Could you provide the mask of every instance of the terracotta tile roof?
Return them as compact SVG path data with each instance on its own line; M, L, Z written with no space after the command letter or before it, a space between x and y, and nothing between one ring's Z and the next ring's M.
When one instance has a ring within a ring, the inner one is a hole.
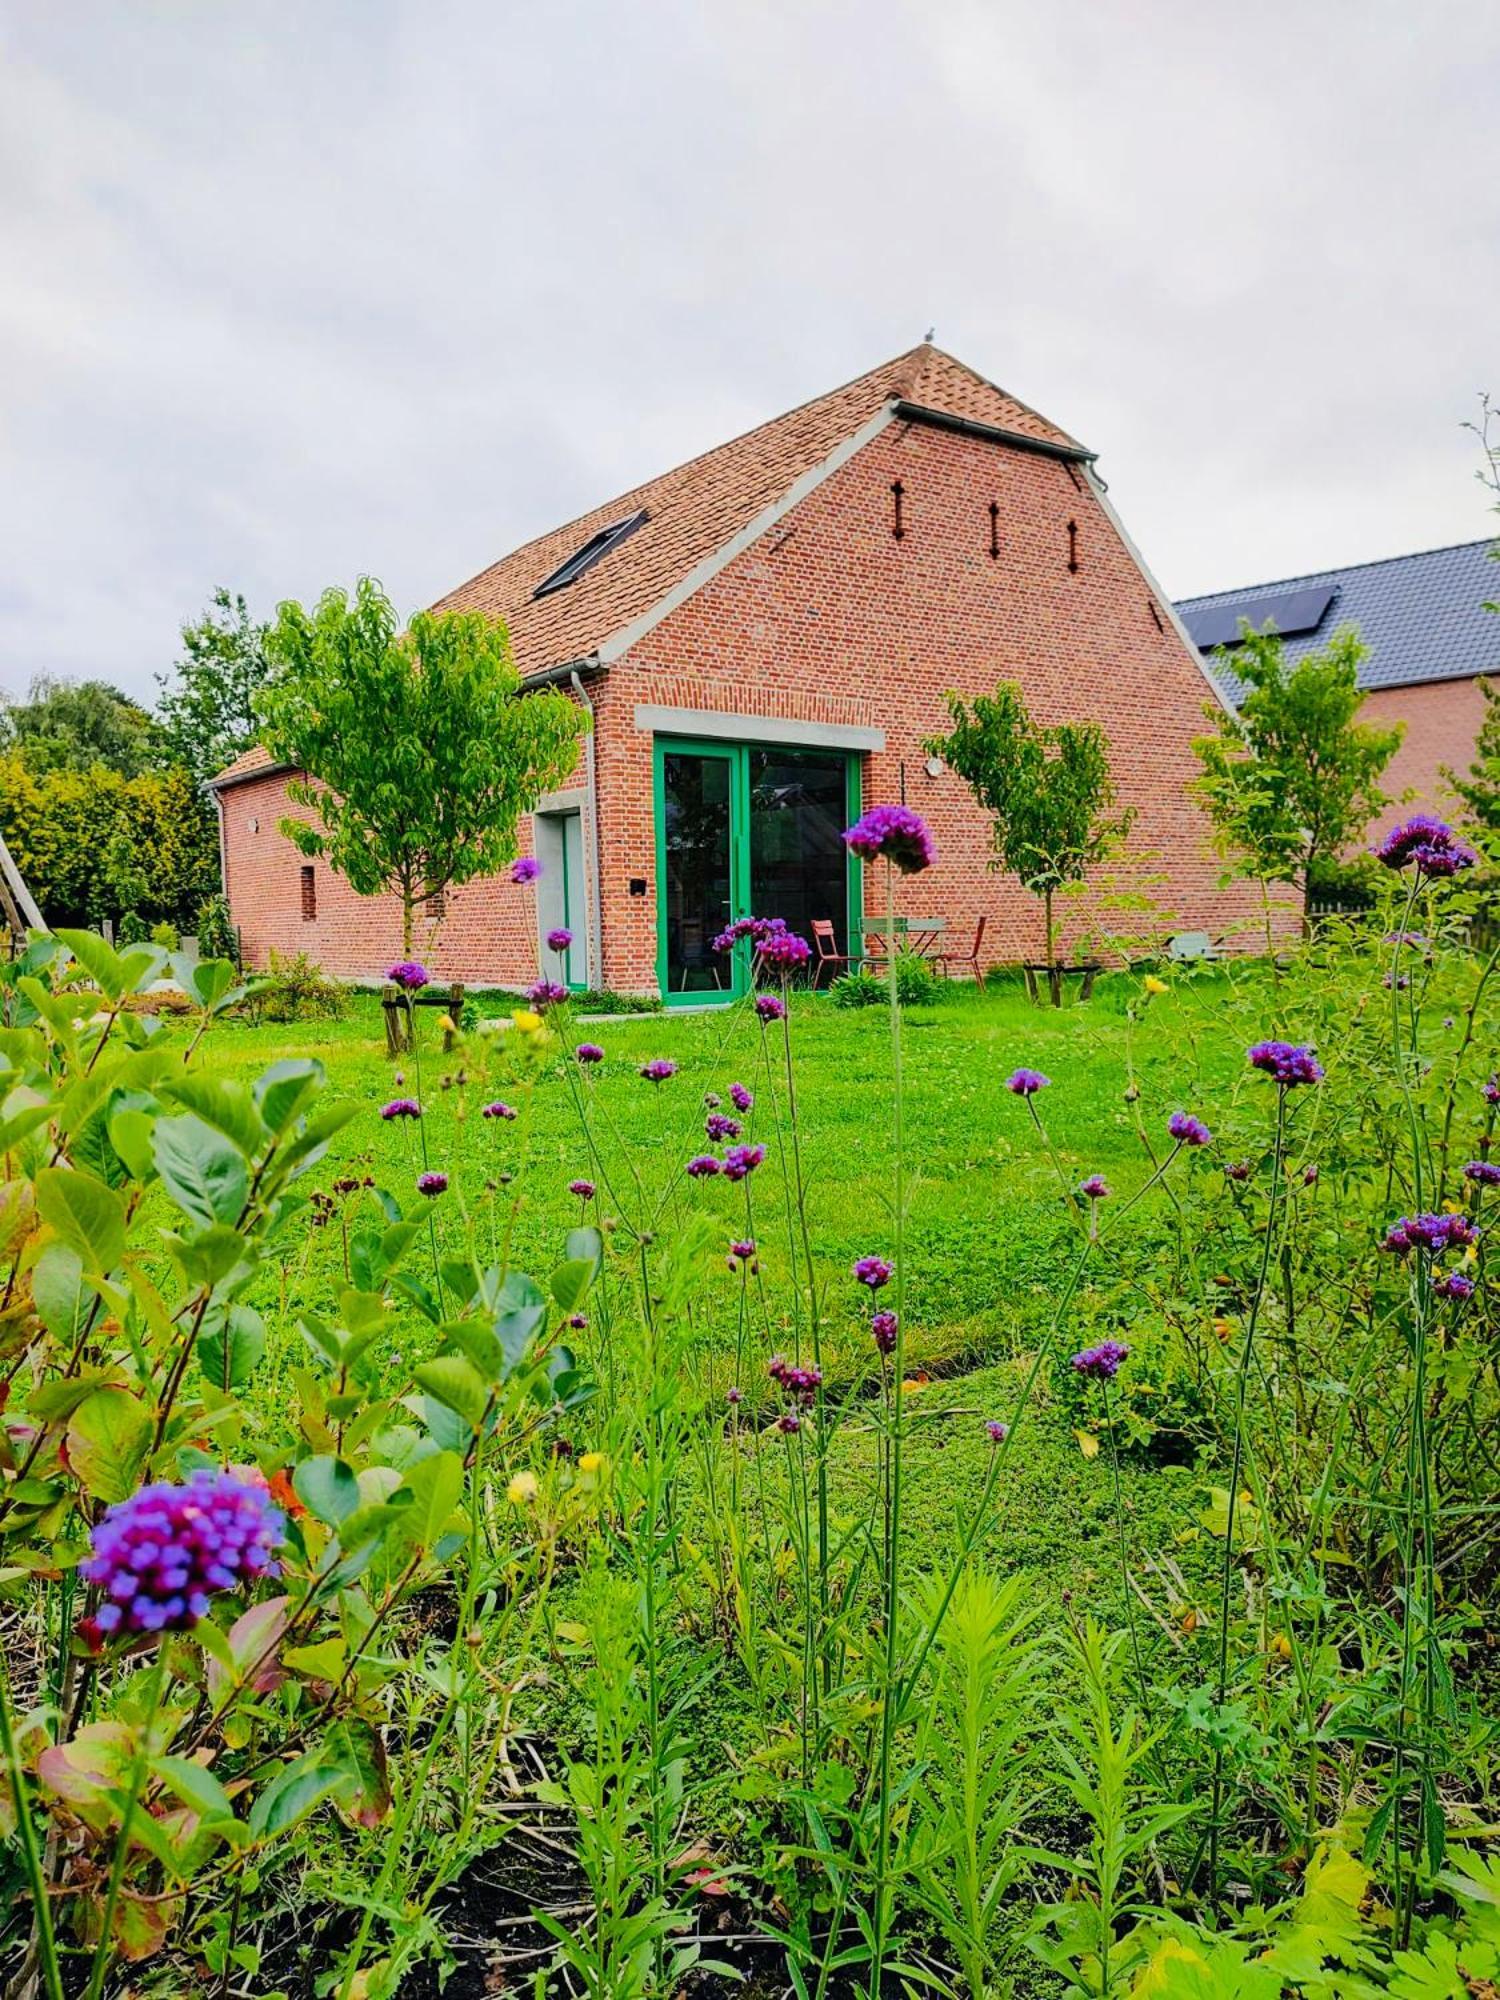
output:
M886 405L900 401L1078 451L1076 441L1027 406L938 348L926 342L844 385L715 448L523 546L438 600L437 609L477 609L505 619L521 673L534 674L584 658L618 630L651 609L699 563L723 546ZM599 530L645 508L650 518L573 584L537 600L532 591ZM212 782L223 786L276 766L259 746L243 754Z
M925 344L632 490L516 550L442 598L437 608L479 609L505 619L521 672L534 673L584 657L616 631L647 611L698 564L740 531L886 404L897 399L1074 449L1076 442L1025 405L937 348ZM645 508L650 519L575 582L539 600L531 596L537 585L602 528Z
M261 745L255 745L241 754L209 781L211 786L218 787L255 775L261 771L282 768Z

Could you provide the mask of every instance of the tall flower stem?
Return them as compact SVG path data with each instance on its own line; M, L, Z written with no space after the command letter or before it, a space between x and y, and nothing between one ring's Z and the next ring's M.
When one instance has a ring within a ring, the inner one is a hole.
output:
M890 1772L897 1704L897 1668L902 1470L904 1353L906 1330L904 1233L903 1088L900 1010L895 942L895 869L887 858L888 983L893 1076L893 1207L897 1330L893 1356L890 1437L889 1513L884 1600L885 1639L878 1773L878 1834L873 1946L869 1989L871 2000L879 2000L889 1921Z
M1216 1704L1221 1711L1227 1698L1231 1591L1233 1582L1234 1544L1239 1486L1244 1461L1246 1393L1257 1325L1266 1293L1283 1192L1283 1164L1286 1122L1286 1086L1278 1087L1273 1167L1267 1220L1255 1293L1251 1304L1236 1372L1234 1438L1227 1503L1217 1655ZM1214 1752L1209 1840L1209 1885L1211 1901L1216 1908L1219 1897L1219 1860L1224 1783L1222 1744Z

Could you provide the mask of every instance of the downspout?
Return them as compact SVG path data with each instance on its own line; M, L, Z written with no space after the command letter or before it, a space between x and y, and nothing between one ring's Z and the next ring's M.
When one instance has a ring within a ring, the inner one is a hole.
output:
M590 719L585 744L585 771L588 814L587 862L588 960L590 984L602 990L604 984L604 974L596 756L595 751L595 709L585 690L578 671L574 668L568 676L575 696Z

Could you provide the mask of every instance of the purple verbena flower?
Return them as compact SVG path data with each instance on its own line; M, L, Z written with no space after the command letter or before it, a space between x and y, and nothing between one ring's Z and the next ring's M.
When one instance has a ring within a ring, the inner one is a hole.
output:
M511 864L510 875L512 882L518 885L523 885L535 881L542 872L541 863L532 857L520 857Z
M1478 1241L1478 1231L1465 1215L1457 1213L1421 1213L1403 1218L1389 1228L1383 1241L1383 1247L1399 1257L1416 1250L1434 1257L1448 1250L1465 1248Z
M870 1331L878 1352L883 1355L891 1355L897 1344L899 1323L897 1314L892 1310L882 1309L873 1313L870 1324Z
M866 1255L857 1260L852 1267L852 1274L857 1282L873 1291L883 1288L895 1274L893 1265L877 1255Z
M670 1059L658 1058L651 1060L640 1066L639 1073L641 1077L656 1084L660 1084L676 1074L678 1065Z
M1050 1079L1041 1072L1023 1067L1015 1070L1007 1080L1005 1087L1016 1095L1028 1098L1050 1085Z
M1112 1340L1106 1340L1091 1348L1080 1351L1072 1357L1071 1365L1078 1374L1090 1379L1111 1380L1118 1374L1119 1368L1130 1352L1129 1346Z
M1420 876L1428 878L1450 877L1475 865L1478 858L1473 849L1460 839L1449 825L1432 815L1421 813L1391 831L1375 851L1377 857L1385 866L1398 870L1414 863Z
M496 1100L482 1106L481 1117L485 1119L497 1119L507 1121L516 1120L517 1111L502 1100Z
M883 856L905 874L919 872L933 865L936 855L930 832L919 815L904 805L879 805L867 810L855 825L844 832L843 838L849 849L862 860L871 861Z
M1195 1148L1210 1145L1212 1134L1204 1122L1195 1116L1182 1111L1177 1111L1170 1115L1168 1122L1168 1134L1181 1145Z
M280 1574L273 1553L283 1539L284 1519L264 1488L226 1472L200 1468L183 1483L154 1482L109 1508L91 1532L92 1555L79 1565L79 1575L102 1592L102 1603L88 1622L99 1637L189 1629L208 1613L212 1595Z
M408 1097L402 1097L393 1100L382 1106L380 1110L381 1119L388 1121L411 1118L421 1118L421 1107L415 1099Z
M596 1191L595 1183L584 1178L576 1178L568 1183L568 1191L581 1201L586 1202L594 1198Z
M714 1142L721 1142L728 1139L736 1139L740 1136L742 1128L738 1120L722 1113L712 1111L705 1121L705 1133Z
M741 1083L735 1082L729 1086L729 1096L736 1109L742 1114L748 1114L754 1103L753 1093Z
M410 992L419 991L429 983L429 975L425 967L417 962L402 962L390 968L386 979Z
M1439 1297L1461 1302L1471 1297L1475 1290L1475 1282L1470 1278L1456 1270L1442 1274L1433 1273L1433 1287Z
M1103 1174L1096 1173L1089 1176L1080 1184L1078 1192L1090 1201L1096 1201L1110 1197L1111 1191Z
M785 1019L787 1011L785 1002L777 995L762 992L754 1001L754 1012L763 1023Z
M712 1154L697 1155L687 1163L685 1171L692 1178L709 1178L722 1172L722 1162Z
M773 938L786 932L787 927L784 919L747 916L733 921L712 940L712 949L717 953L727 953L741 940L749 940L758 948Z
M576 1060L582 1065L586 1066L598 1064L605 1059L605 1051L600 1045L590 1042L583 1042L578 1045L575 1052Z
M737 1386L731 1386L726 1393L726 1401L732 1405L737 1405L743 1401L743 1391Z
M1009 1426L1001 1420L991 1419L986 1421L985 1428L987 1434L993 1443L999 1444L1005 1441L1009 1433Z
M1268 1074L1283 1088L1314 1084L1322 1080L1324 1072L1311 1045L1298 1045L1280 1040L1268 1040L1253 1045L1247 1052L1247 1060L1251 1066Z
M785 1434L794 1435L801 1431L801 1417L794 1411L785 1411L777 1418L777 1429Z
M549 931L546 936L546 943L549 949L558 954L567 953L573 942L573 933L565 927L558 927Z
M449 1175L440 1171L426 1171L418 1175L416 1182L417 1191L427 1198L435 1198L447 1190L449 1183Z
M1481 1094L1485 1101L1492 1106L1500 1104L1500 1074L1492 1074L1485 1084L1481 1086Z
M1468 1163L1463 1170L1464 1176L1474 1184L1486 1187L1500 1187L1500 1164L1486 1160L1475 1160Z
M1252 1171L1251 1162L1241 1160L1226 1164L1224 1170L1226 1178L1235 1182L1247 1182L1251 1177Z
M1315 1163L1309 1163L1303 1169L1302 1180L1304 1185L1310 1187L1316 1186L1319 1179L1319 1166Z
M736 1182L744 1179L763 1162L766 1156L766 1148L760 1144L742 1145L728 1147L724 1157L722 1170L726 1178Z
M784 973L803 968L811 959L811 947L801 936L789 930L782 930L769 936L758 945L756 955L761 964L770 966Z
M589 1324L587 1314L580 1311L570 1315L567 1322L571 1330L580 1331L585 1330Z
M822 1382L821 1370L814 1366L801 1366L791 1363L778 1353L768 1365L768 1373L785 1391L805 1406L811 1405Z
M732 1259L737 1259L743 1262L747 1262L755 1257L756 1247L753 1241L748 1239L740 1239L732 1242L729 1247L729 1254Z
M554 981L543 979L533 984L528 990L527 996L533 1007L540 1008L548 1008L563 1004L569 998L566 987Z

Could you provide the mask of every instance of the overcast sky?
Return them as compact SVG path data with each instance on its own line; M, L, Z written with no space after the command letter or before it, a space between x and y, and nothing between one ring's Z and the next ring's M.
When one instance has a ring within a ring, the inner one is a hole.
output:
M18 692L35 672L103 675L144 696L217 582L244 591L257 611L370 571L408 611L541 530L914 344L924 332L1094 447L1127 524L1170 594L1181 595L1481 536L1491 527L1464 422L1500 383L1500 175L1494 170L1500 36L1497 0L1130 0L351 0L0 0L0 686Z

